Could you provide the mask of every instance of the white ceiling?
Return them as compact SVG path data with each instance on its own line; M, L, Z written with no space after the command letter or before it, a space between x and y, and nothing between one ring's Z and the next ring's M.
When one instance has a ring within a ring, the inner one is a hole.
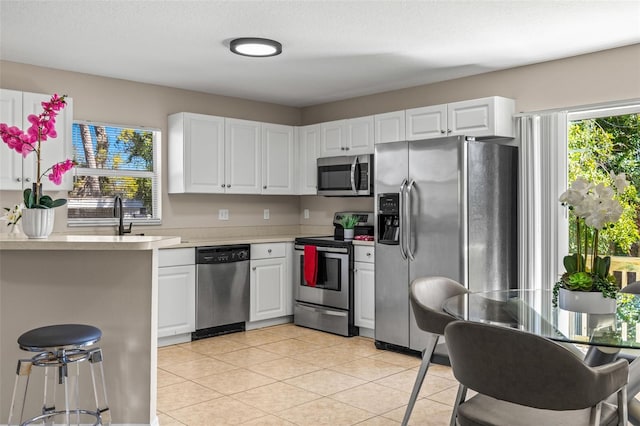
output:
M0 58L5 60L197 91L264 101L299 107L440 81L602 50L640 42L640 0L548 0L312 1L303 0L291 1L198 1L0 0ZM284 44L281 56L266 58L249 58L231 54L227 46L231 39L242 36L273 38Z

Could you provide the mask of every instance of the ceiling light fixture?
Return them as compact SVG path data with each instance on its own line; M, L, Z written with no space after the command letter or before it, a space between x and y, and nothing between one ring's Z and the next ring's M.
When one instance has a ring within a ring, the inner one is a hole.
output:
M266 57L279 55L282 51L282 47L281 43L270 39L258 38L238 38L230 41L230 50L234 53L245 56L256 57Z

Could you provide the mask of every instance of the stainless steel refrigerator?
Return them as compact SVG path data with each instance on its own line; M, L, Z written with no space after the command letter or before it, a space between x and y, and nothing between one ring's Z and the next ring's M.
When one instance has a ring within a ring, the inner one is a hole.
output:
M517 147L500 144L494 141L466 140L463 136L446 138L381 144L376 145L375 160L376 237L375 244L375 338L377 347L396 347L422 351L426 345L426 334L417 327L409 302L409 284L416 278L424 276L445 276L460 282L472 291L517 288L517 170L518 158Z

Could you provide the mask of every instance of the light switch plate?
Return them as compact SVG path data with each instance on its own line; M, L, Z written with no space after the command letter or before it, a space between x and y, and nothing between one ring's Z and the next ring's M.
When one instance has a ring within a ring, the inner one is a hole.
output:
M221 220L229 220L229 210L227 209L219 209L218 214L218 219Z
M270 210L268 209L264 209L263 214L263 218L266 220L270 219Z
M304 219L309 219L310 215L309 213L309 209L304 209Z

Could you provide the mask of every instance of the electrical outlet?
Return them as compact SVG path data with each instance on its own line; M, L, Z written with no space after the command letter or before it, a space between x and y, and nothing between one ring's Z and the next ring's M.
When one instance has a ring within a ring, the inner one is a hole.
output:
M265 221L266 220L270 219L270 210L268 209L264 209L263 213L263 217Z
M309 213L309 209L304 209L304 219L309 219L310 215Z
M229 210L227 209L219 209L218 214L218 219L221 220L229 220Z

